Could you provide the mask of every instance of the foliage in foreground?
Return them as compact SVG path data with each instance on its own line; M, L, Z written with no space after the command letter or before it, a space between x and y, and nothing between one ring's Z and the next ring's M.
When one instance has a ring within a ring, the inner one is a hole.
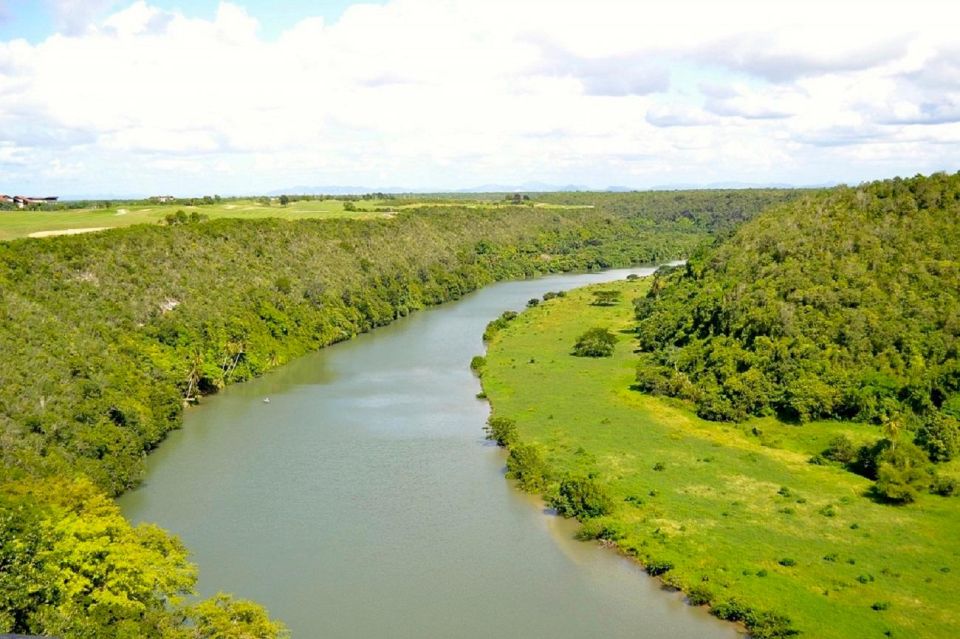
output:
M197 571L187 560L187 552L180 542L153 525L131 526L121 515L116 504L86 480L49 479L38 482L5 484L0 491L0 631L60 637L64 639L94 637L101 639L136 637L153 637L167 639L277 639L288 636L281 623L270 621L261 606L223 596L189 606L184 598L193 592Z

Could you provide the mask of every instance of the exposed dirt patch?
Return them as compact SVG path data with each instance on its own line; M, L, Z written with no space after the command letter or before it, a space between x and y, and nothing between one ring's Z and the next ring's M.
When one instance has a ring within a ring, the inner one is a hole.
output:
M95 232L109 229L111 227L94 227L90 228L82 228L66 229L34 232L29 234L28 237L35 238L41 238L62 235L73 235L92 232Z

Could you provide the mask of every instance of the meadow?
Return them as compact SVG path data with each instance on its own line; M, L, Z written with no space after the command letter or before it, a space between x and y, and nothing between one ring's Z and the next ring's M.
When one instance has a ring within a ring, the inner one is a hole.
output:
M346 211L342 200L301 200L282 205L276 200L266 203L257 199L223 201L212 204L191 205L172 203L163 204L144 202L126 204L112 202L106 207L94 207L71 209L44 208L0 211L0 241L30 236L39 237L58 234L71 230L96 230L130 226L140 224L162 224L167 216L181 210L188 214L195 212L210 219L230 218L247 219L272 218L291 219L350 217L373 217L386 215L375 208L388 205L381 201L367 201L355 211Z
M484 391L493 406L493 416L516 420L516 433L510 444L511 450L536 450L542 459L539 491L556 501L559 484L570 477L589 478L610 500L607 514L583 518L582 537L602 539L637 559L669 586L682 589L694 604L709 605L716 616L747 622L756 637L789 636L796 631L807 637L953 637L960 633L960 608L954 596L960 586L960 510L955 499L922 494L916 503L900 506L880 503L870 495L871 481L836 466L809 463L839 433L863 443L881 438L881 428L841 421L813 421L799 426L765 416L734 423L708 422L696 416L692 403L634 391L637 363L633 299L646 295L650 282L641 280L601 286L623 293L618 303L597 307L591 288L539 303L492 335L486 360L479 363ZM596 326L612 329L618 340L610 358L575 357L570 353L579 335ZM955 461L941 467L941 473L957 476Z
M56 206L41 206L33 209L15 210L0 210L0 241L26 237L44 237L74 234L142 224L165 224L167 216L181 211L188 216L195 213L210 221L224 218L241 219L271 218L291 220L345 218L367 219L393 216L400 212L425 206L476 209L495 209L511 205L501 198L489 199L450 199L439 196L406 196L396 199L378 199L366 197L357 201L346 199L297 199L293 195L288 203L282 204L279 198L226 199L207 204L159 203L146 201L128 202L110 202L78 208L63 208ZM559 209L594 208L588 204L563 204L543 202L530 202L530 207Z

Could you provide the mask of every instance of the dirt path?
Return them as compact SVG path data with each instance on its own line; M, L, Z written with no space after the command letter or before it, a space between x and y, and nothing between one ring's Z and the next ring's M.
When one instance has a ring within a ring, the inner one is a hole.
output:
M106 230L112 227L94 227L90 228L79 228L56 230L34 232L29 234L28 237L35 238L41 238L62 235L73 235Z

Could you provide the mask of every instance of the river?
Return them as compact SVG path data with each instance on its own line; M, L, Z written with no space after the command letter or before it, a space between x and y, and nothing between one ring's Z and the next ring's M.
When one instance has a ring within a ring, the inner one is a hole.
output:
M481 387L468 368L471 357L484 351L481 337L485 324L505 309L521 309L527 300L543 293L652 272L650 267L493 284L460 300L414 314L391 325L302 358L259 379L230 387L187 411L184 428L172 434L149 459L145 484L119 499L123 511L133 522L152 521L183 538L200 570L199 591L206 596L221 590L258 601L291 628L294 638L489 638L493 637L730 639L738 636L734 628L684 604L679 594L665 591L632 562L594 543L574 541L575 524L550 515L503 479L504 455L482 437L489 406L475 397Z

